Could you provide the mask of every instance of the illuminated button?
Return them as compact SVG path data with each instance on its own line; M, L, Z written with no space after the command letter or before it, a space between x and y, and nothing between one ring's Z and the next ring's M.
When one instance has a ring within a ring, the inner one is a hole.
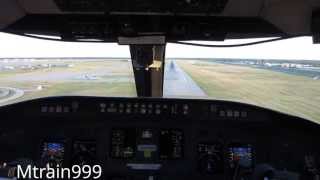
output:
M55 112L55 107L51 106L49 108L49 112L51 113Z
M159 115L160 113L161 115L161 110L160 109L156 109L155 114Z
M129 114L131 113L131 109L126 109L126 113Z
M46 106L42 106L41 108L41 112L44 113L46 113L48 111L48 107Z
M109 108L108 107L107 112L112 113L116 113L117 111L117 109L115 108Z
M189 107L186 103L184 106L183 104L183 109L186 110L190 109L189 108Z
M146 106L145 104L141 104L140 114L141 113L142 114L146 114L147 113Z
M56 112L59 113L63 112L62 111L62 106L57 106L56 108Z
M242 111L241 113L241 117L244 118L248 117L247 116L247 112L246 111Z
M238 111L234 111L234 117L239 117L240 116L240 112Z
M146 109L141 109L140 112L142 114L146 114L147 110L146 112Z
M233 111L232 110L228 110L227 113L227 117L233 117Z
M147 129L148 130L143 130L142 133L141 137L144 139L149 139L153 137L153 134L151 130Z
M69 107L67 106L66 105L63 109L64 114L65 113L69 113L70 111Z
M221 117L225 117L225 111L220 111L219 117L220 116Z
M171 113L173 114L177 114L178 113L177 109L177 105L176 104L172 106L171 109Z
M217 106L213 105L210 106L210 111L213 113L217 112Z
M189 107L186 103L184 106L183 104L183 114L186 115L187 115L189 111Z
M107 112L110 113L116 113L117 112L117 108L116 108L114 103L112 103L114 102L110 103L108 109L107 107Z
M100 112L105 112L106 104L105 103L101 103L100 106Z
M152 151L144 151L144 158L151 158L152 156Z
M144 152L143 153L144 158L150 158L152 157L152 153L156 151L157 151L157 146L155 145L138 145L138 149L137 147L138 151Z
M73 111L77 111L77 110L79 107L79 103L77 101L73 101L75 102L72 102L71 106L73 110Z
M124 104L120 103L119 106L119 111L118 109L119 113L123 113L124 111Z
M7 167L7 163L5 161L2 165L3 168L6 168Z

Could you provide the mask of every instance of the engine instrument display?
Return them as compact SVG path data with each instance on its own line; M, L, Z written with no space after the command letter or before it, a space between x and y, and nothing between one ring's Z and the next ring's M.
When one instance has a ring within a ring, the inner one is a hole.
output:
M44 166L48 165L51 167L62 166L63 164L64 159L65 147L63 143L53 142L45 142L42 144L41 163Z
M111 157L117 159L130 159L134 157L136 152L136 140L137 134L135 129L113 129L111 133Z
M184 138L184 136L183 131L179 130L171 129L164 130L164 129L160 131L159 140L159 151L160 159L166 160L167 159L179 159L183 158L183 150L184 142L183 144Z
M111 148L110 152L111 154L111 158L118 159L134 159L143 161L148 160L153 160L158 159L162 160L179 159L183 158L183 146L184 136L183 131L175 129L163 129L159 130L147 129L137 129L134 128L130 129L113 129L111 135Z

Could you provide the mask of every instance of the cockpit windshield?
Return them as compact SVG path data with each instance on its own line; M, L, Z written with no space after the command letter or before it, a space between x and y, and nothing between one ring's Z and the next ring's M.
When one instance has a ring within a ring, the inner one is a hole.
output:
M164 97L214 99L236 101L260 106L314 121L320 122L320 55L317 51L318 46L312 44L311 38L303 37L284 41L245 47L235 48L209 48L170 44L167 45L164 85ZM42 97L57 96L102 96L133 97L137 96L129 49L127 46L120 46L116 44L92 43L71 43L40 40L0 33L0 105L4 105ZM230 40L225 43L240 43L246 40Z

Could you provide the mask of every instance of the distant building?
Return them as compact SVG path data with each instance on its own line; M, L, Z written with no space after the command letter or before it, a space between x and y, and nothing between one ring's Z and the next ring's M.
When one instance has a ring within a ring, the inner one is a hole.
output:
M3 69L8 70L14 70L16 68L13 66L4 66Z

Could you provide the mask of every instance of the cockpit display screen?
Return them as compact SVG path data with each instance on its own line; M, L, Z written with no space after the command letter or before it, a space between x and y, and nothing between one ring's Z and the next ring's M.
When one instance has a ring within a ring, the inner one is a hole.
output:
M239 144L237 145L233 145L229 147L230 162L230 166L231 168L235 168L237 164L239 164L248 168L251 168L253 165L253 157L252 152L253 154L252 146L248 144L244 145L239 145Z
M159 140L159 151L160 159L164 160L175 159L180 159L183 157L184 149L183 150L184 142L184 135L183 131L174 129L163 129L160 131Z
M87 165L95 165L97 160L96 155L97 151L96 147L96 142L94 141L76 141L73 143L72 150L72 161L71 159L72 165L78 165L82 166Z
M65 148L63 143L49 142L44 142L42 146L41 162L43 166L47 166L48 165L51 167L55 167L60 166L60 168L63 164L64 158Z
M111 156L112 158L121 159L130 159L134 158L136 151L136 136L137 138L136 130L134 129L113 129L111 135Z

